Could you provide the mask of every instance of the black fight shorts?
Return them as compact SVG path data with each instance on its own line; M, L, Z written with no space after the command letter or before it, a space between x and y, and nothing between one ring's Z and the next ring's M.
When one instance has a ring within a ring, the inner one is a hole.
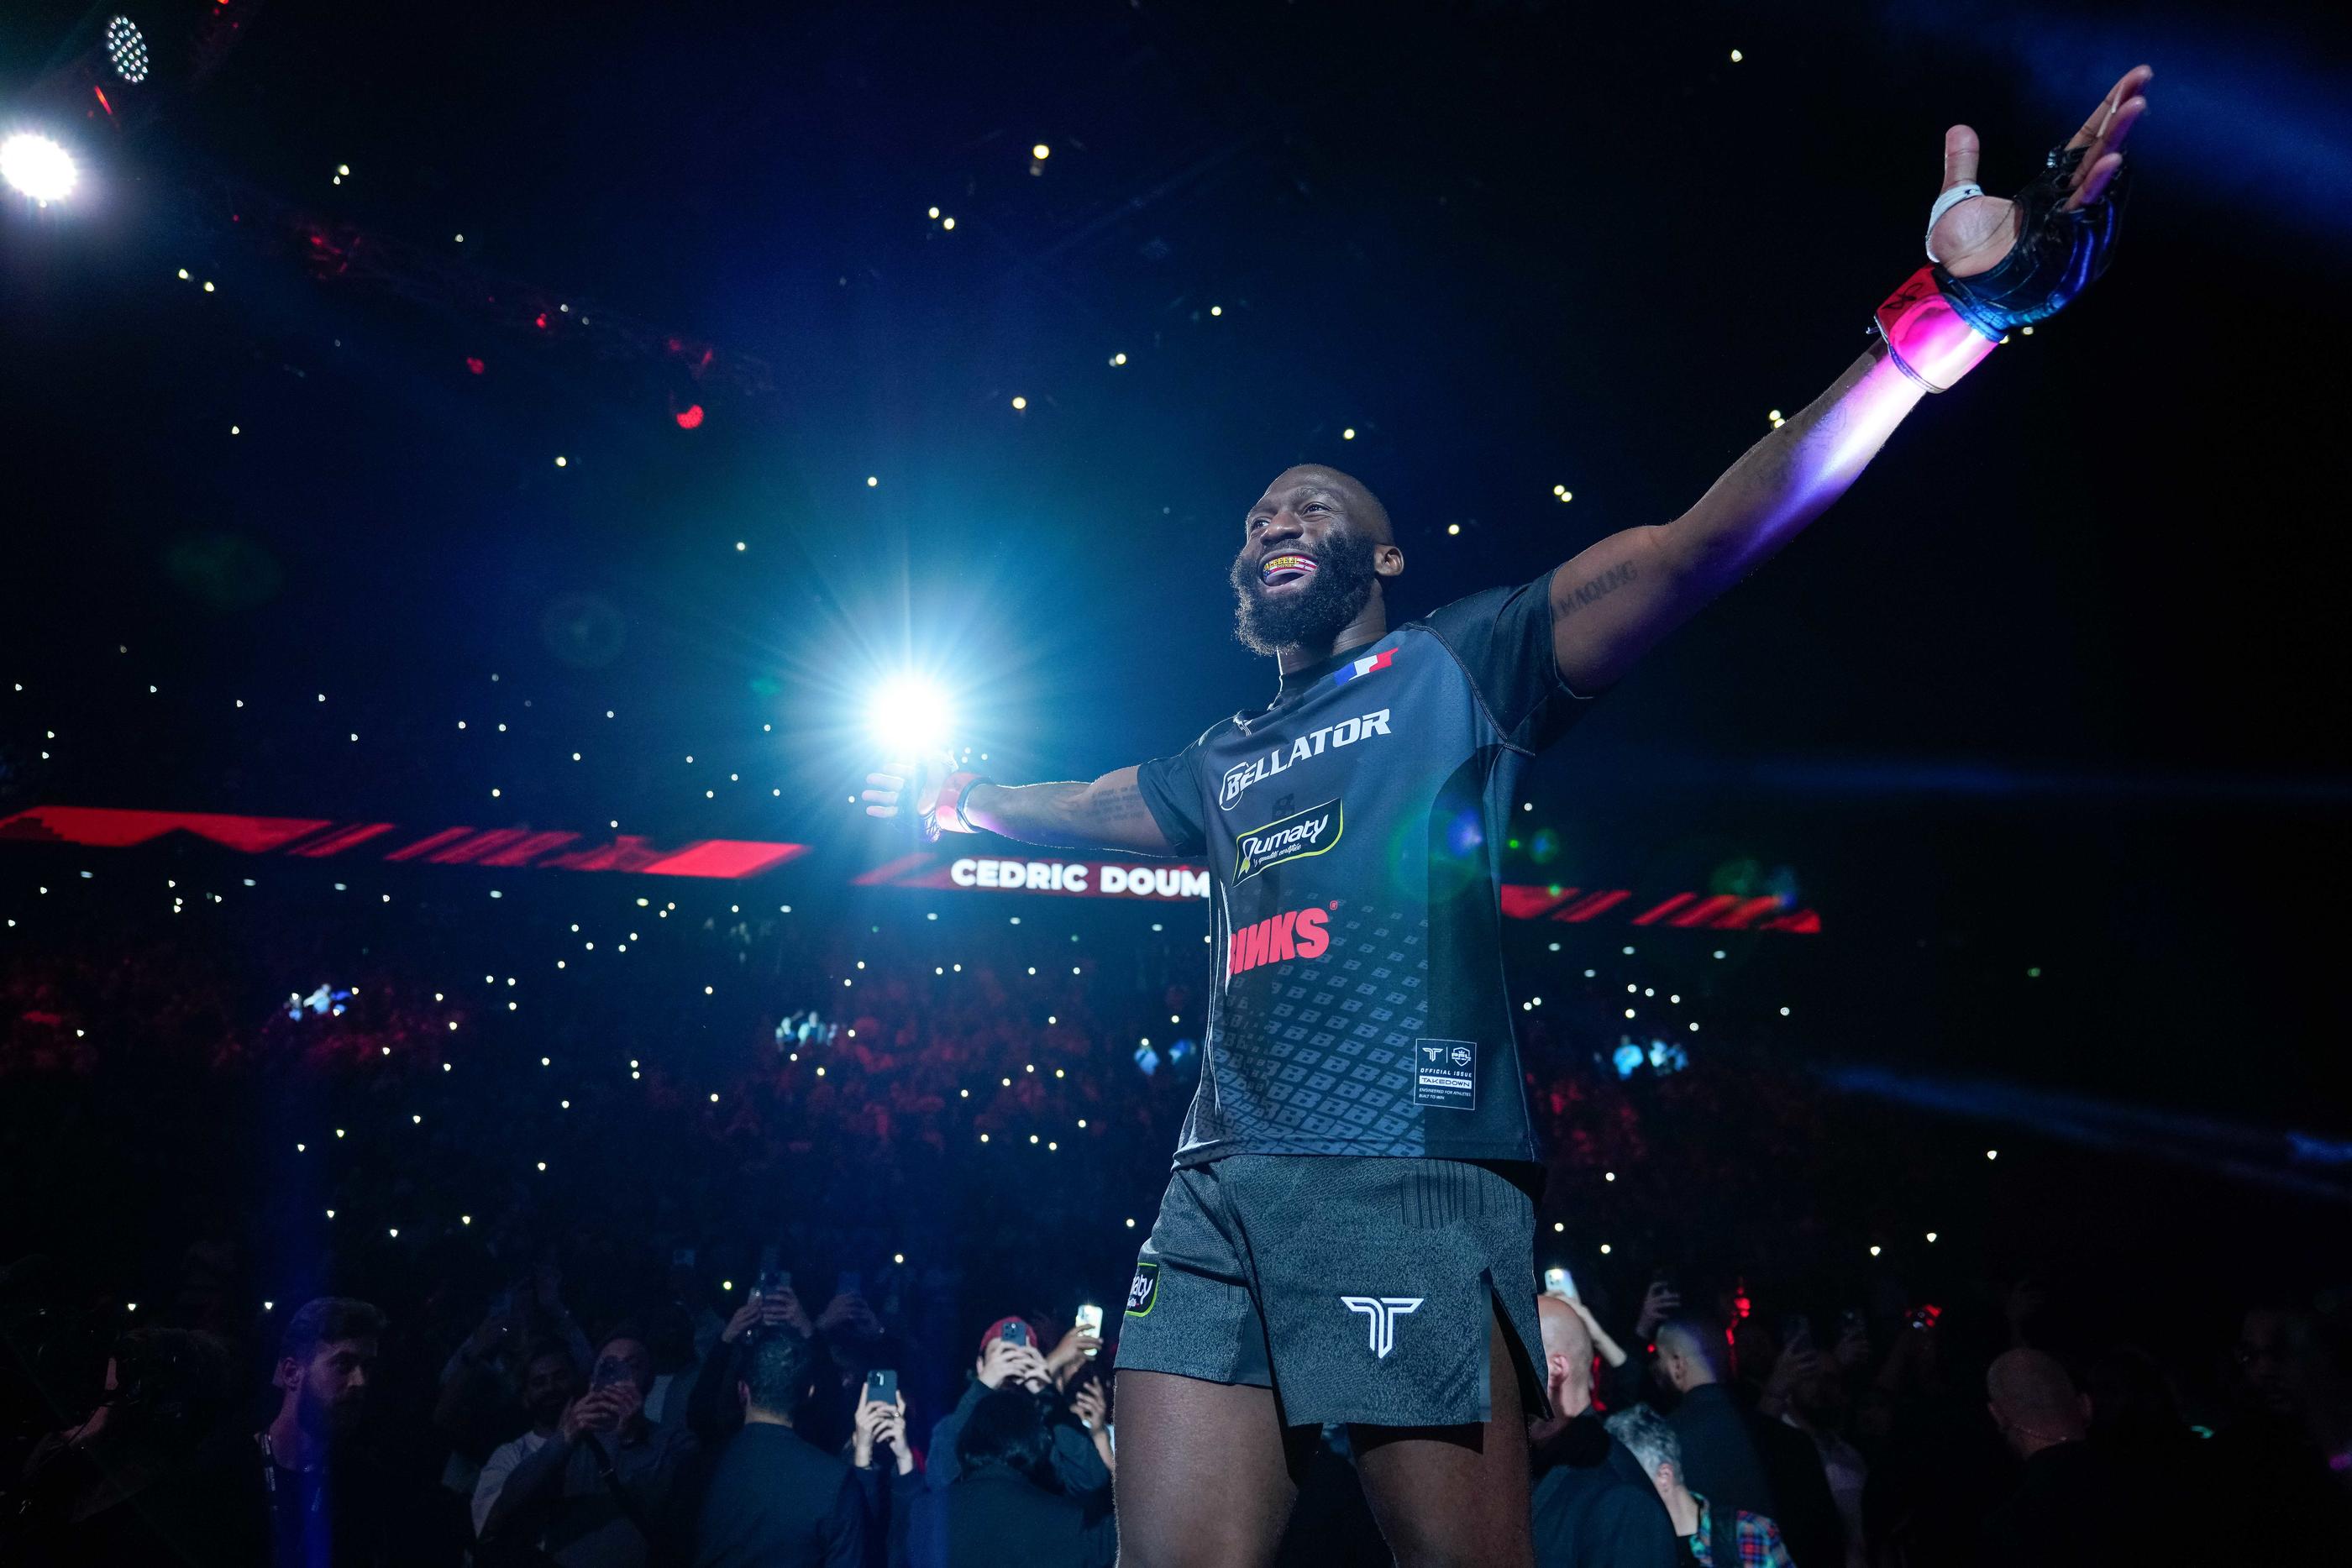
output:
M1533 1258L1534 1207L1529 1192L1493 1167L1452 1159L1240 1155L1174 1171L1132 1282L1116 1355L1116 1366L1273 1389L1286 1426L1341 1422L1404 1427L1483 1423L1490 1417L1489 1326L1499 1316L1517 1374L1522 1409L1531 1416L1546 1412Z

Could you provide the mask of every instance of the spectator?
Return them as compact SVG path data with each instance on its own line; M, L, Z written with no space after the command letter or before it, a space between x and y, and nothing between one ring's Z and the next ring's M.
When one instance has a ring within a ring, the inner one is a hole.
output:
M688 1431L658 1432L643 1414L644 1399L654 1380L650 1353L638 1331L626 1325L605 1336L588 1390L567 1405L552 1438L514 1468L485 1521L481 1536L486 1552L515 1554L531 1544L565 1568L644 1568L652 1559L681 1463L694 1449L694 1438Z
M266 1527L262 1499L242 1438L219 1426L231 1399L230 1354L226 1343L210 1333L177 1329L135 1330L118 1340L104 1370L104 1397L83 1421L37 1443L0 1523L0 1561L27 1568L123 1563L170 1563L240 1568L261 1556Z
M1670 1420L1681 1454L1675 1469L1695 1492L1710 1499L1721 1509L1773 1517L1776 1504L1748 1423L1725 1382L1727 1341L1720 1322L1696 1312L1668 1320L1655 1331L1657 1374L1680 1396Z
M513 1413L524 1396L525 1349L560 1342L572 1355L575 1377L586 1368L592 1354L585 1337L561 1300L561 1274L551 1262L541 1262L524 1281L509 1286L492 1301L483 1319L444 1364L433 1416L436 1427L451 1440L452 1449L443 1473L443 1485L463 1496L479 1497L477 1482L488 1454L511 1434Z
M323 1297L309 1301L288 1322L272 1380L281 1393L279 1409L257 1438L268 1495L274 1561L283 1568L388 1563L394 1560L397 1498L388 1469L363 1444L371 1375L378 1360L384 1321L375 1306L353 1298Z
M865 1554L864 1498L848 1465L810 1445L793 1430L794 1415L810 1394L814 1370L813 1343L786 1326L753 1335L742 1355L738 1391L744 1424L721 1452L699 1505L691 1559L700 1568L859 1568Z
M1687 1486L1682 1472L1683 1451L1674 1428L1654 1412L1637 1406L1607 1418L1606 1430L1635 1458L1650 1479L1690 1554L1704 1568L1794 1568L1792 1560L1774 1522L1769 1517L1717 1504Z
M1987 1374L1988 1409L2004 1442L2024 1464L2017 1487L1986 1521L1983 1561L2011 1568L2116 1561L2160 1561L2173 1554L2165 1546L2178 1516L2130 1498L2106 1454L2089 1444L2091 1401L2078 1392L2063 1364L2043 1351L2017 1347L1994 1359Z
M1534 1475L1532 1500L1536 1559L1538 1568L1672 1568L1681 1555L1672 1522L1651 1489L1633 1481L1612 1459L1612 1439L1591 1407L1594 1341L1581 1305L1547 1292L1538 1300L1550 1416L1528 1424Z
M530 1424L528 1431L495 1448L481 1468L472 1496L471 1517L476 1534L479 1535L511 1471L554 1437L567 1406L578 1392L578 1375L571 1351L562 1344L542 1344L526 1357L521 1405Z
M903 1534L905 1512L924 1484L914 1476L919 1462L907 1436L904 1392L888 1403L861 1397L854 1420L850 1460L863 1495L869 1560L877 1555L873 1543L887 1542ZM893 1456L888 1462L877 1462L878 1450Z
M1054 1438L1034 1393L1016 1380L971 1400L957 1435L956 1479L942 1489L928 1490L911 1500L903 1542L893 1555L893 1568L1106 1568L1116 1558L1116 1538L1107 1518L1091 1521L1080 1502L1055 1490Z
M1063 1491L1092 1506L1108 1508L1111 1474L1104 1457L1110 1447L1107 1429L1098 1448L1095 1435L1076 1418L1064 1418L1049 1361L1035 1349L1035 1331L1026 1320L1007 1316L992 1324L984 1335L971 1380L956 1406L933 1427L928 1478L934 1488L951 1485L961 1472L960 1432L971 1413L987 1396L1009 1383L1043 1401L1040 1418L1047 1434L1052 1473Z

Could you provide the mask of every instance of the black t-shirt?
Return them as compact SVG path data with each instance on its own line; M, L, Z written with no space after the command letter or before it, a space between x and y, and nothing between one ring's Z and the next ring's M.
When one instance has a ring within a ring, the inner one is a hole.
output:
M1174 1156L1181 1166L1238 1153L1425 1156L1527 1161L1535 1158L1501 966L1498 857L1519 769L1590 707L1558 675L1547 574L1531 584L1482 591L1286 678L1273 706L1218 723L1180 753L1140 768L1141 794L1176 853L1207 856L1213 883L1214 970L1201 1082Z

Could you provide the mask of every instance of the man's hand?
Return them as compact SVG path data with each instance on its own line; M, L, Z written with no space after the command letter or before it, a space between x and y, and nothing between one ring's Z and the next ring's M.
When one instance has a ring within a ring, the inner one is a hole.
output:
M2068 181L2069 195L2059 210L2072 212L2100 200L2123 164L2122 145L2148 102L2142 93L2153 78L2152 67L2136 67L2119 80L2065 147L2082 153ZM1957 203L1937 220L1927 235L1927 250L1957 278L1982 274L2001 261L2018 238L2018 204L2008 198L1982 195ZM1955 125L1946 132L1944 151L1944 192L1975 183L1980 145L1976 132L1968 125Z
M1045 1359L1047 1371L1056 1383L1066 1383L1068 1377L1084 1365L1101 1346L1100 1338L1074 1325L1061 1339Z
M919 759L886 761L881 771L868 774L862 797L866 816L889 819L911 812L918 820L929 824L935 811L941 785L958 768L952 757L942 753Z
M619 1403L614 1396L618 1385L591 1391L575 1397L567 1406L559 1425L559 1435L563 1441L574 1441L588 1432L609 1432L617 1428L623 1418Z
M1635 1329L1636 1337L1645 1343L1652 1339L1660 1324L1680 1309L1680 1295L1664 1280L1652 1281L1645 1294Z
M1796 1390L1818 1375L1822 1369L1823 1360L1818 1350L1808 1347L1785 1349L1774 1364L1760 1396L1760 1406L1766 1414L1776 1417L1786 1411Z
M853 1292L842 1292L830 1300L821 1312L816 1322L817 1328L829 1332L847 1327L855 1330L859 1337L875 1337L880 1333L880 1322L863 1296Z
M1088 1432L1096 1431L1107 1419L1108 1407L1099 1379L1088 1379L1080 1385L1070 1396L1070 1409Z
M980 1382L992 1390L1001 1387L1009 1377L1035 1391L1045 1387L1050 1376L1044 1358L1034 1347L1000 1339L990 1342L978 1360L976 1373Z

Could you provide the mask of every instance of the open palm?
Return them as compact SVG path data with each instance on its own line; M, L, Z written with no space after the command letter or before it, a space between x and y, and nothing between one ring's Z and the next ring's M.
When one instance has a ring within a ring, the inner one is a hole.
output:
M2122 145L2148 103L2143 91L2153 77L2152 67L2135 67L2117 82L2066 146L2084 150L2070 181L2070 194L2063 210L2072 211L2100 200L2123 162ZM1965 277L1989 271L2006 256L2017 238L2017 204L2006 198L1985 195L1958 203L1937 222L1928 235L1928 249L1954 277ZM1968 125L1955 125L1945 134L1943 190L1975 182L1980 148L1976 132Z

